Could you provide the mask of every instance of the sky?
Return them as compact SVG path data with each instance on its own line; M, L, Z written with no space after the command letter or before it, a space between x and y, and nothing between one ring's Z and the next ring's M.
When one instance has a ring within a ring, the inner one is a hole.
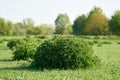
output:
M103 9L105 15L109 18L113 15L115 11L120 9L120 1L118 0L0 0L0 17L4 18L6 20L12 20L14 23L18 22L22 22L23 19L28 18L32 18L34 21L36 25L43 24L43 23L50 24L54 24L55 19L57 18L58 14L62 13L63 14L67 14L69 16L71 23L80 15L84 14L88 14L94 7L94 6L102 8L102 11Z

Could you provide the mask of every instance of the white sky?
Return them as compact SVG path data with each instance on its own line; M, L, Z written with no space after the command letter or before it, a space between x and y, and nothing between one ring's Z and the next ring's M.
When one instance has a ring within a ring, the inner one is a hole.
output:
M92 9L93 9L94 6L101 7L103 10L105 14L109 19L110 17L116 10L120 9L120 1L118 0L0 0L0 17L2 17L6 19L7 20L11 20L15 23L16 22L23 22L21 21L25 18L27 18L29 17L33 19L36 24L40 24L44 23L49 24L54 24L54 22L56 18L59 13L66 13L69 17L72 23L76 17L77 19L77 15L78 16L82 14L88 14L88 12Z

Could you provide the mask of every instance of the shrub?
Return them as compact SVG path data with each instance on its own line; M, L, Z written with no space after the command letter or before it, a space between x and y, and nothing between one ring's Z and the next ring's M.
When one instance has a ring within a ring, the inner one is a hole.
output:
M15 47L15 45L20 41L16 39L13 39L11 40L7 43L7 47L8 47L13 50Z
M41 69L68 69L68 68L72 69L81 68L85 68L92 67L99 64L100 63L100 59L97 56L93 55L93 51L91 45L89 45L89 43L85 41L78 38L72 37L63 37L59 36L57 37L53 37L55 38L46 41L40 45L37 49L37 51L34 56L33 60L34 60L32 64L33 67Z
M31 38L26 38L18 40L17 40L15 44L16 45L12 45L14 46L13 55L14 53L13 60L25 60L32 59L34 54L35 53L37 48L39 45L39 43L40 45L42 41L40 40L35 39Z

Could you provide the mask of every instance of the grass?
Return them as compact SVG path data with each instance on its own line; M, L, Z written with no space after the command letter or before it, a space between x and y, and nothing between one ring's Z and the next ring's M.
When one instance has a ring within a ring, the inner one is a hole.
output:
M97 44L93 46L94 53L101 59L102 63L102 67L95 69L88 69L70 70L46 70L42 71L34 69L33 69L29 67L30 63L29 61L22 61L24 60L18 61L12 61L12 55L13 57L12 51L7 48L6 44L7 44L6 42L0 43L0 80L120 80L120 50L120 45L117 44L117 41L118 43L120 39L115 39L110 40L110 39L105 40L101 39L103 40L98 40L98 42L106 41L110 42L109 41L113 43L108 45L106 44L104 44L100 47L97 46ZM0 38L3 39L4 37ZM8 37L7 39L9 39Z

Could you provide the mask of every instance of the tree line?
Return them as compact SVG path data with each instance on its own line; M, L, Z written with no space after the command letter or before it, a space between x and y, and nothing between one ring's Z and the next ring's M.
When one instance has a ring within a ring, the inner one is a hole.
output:
M5 21L5 19L4 18L0 18L0 35L27 35L25 34L30 35L44 35L61 34L67 34L84 35L120 35L120 10L118 10L112 15L110 19L107 18L103 12L103 10L99 7L95 7L86 15L87 14L83 14L79 16L74 20L73 24L71 24L70 20L67 14L58 14L57 18L55 20L55 25L51 25L50 23L50 25L46 24L37 25L37 26L35 25L33 20L31 18L27 18L25 19L21 22L16 23L12 23L12 21Z

